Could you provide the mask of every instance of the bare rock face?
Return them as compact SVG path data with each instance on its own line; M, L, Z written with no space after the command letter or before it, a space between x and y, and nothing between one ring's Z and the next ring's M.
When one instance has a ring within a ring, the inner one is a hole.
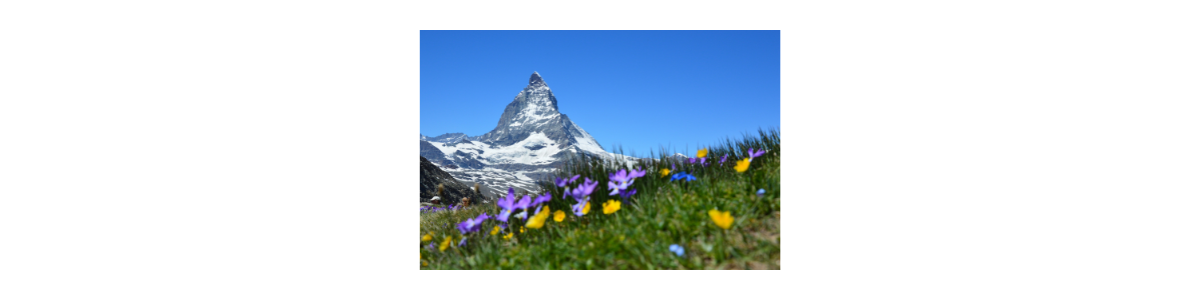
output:
M558 110L557 99L549 87L536 71L529 79L529 84L506 107L494 129L478 138L479 141L500 146L508 146L526 140L531 134L541 133L554 142L559 149L564 149L571 145L586 144L584 148L595 151L603 151L598 142Z
M438 196L437 191L438 184L442 184L444 188L441 195L442 204L460 204L462 198L467 197L478 201L482 195L475 193L473 189L455 179L449 174L430 162L425 157L421 157L420 176L420 194L421 202L425 202L435 196Z

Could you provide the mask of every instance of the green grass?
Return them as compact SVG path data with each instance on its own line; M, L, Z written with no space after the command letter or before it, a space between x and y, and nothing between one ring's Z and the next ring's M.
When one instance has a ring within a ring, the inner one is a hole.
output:
M636 180L633 186L638 192L629 203L613 214L603 215L602 203L610 199L621 200L616 196L608 196L607 176L619 167L596 159L575 158L558 171L560 177L582 173L581 178L569 186L574 187L586 177L601 182L592 196L590 213L583 217L576 217L570 210L573 199L562 200L562 189L549 182L543 183L543 188L551 193L554 199L549 205L551 212L562 210L568 217L560 223L548 220L543 228L518 231L522 220L511 218L510 228L517 231L509 241L488 233L499 221L487 220L481 232L467 234L467 246L456 247L462 236L456 228L457 223L485 212L493 216L500 211L494 204L475 206L458 210L421 214L421 235L432 234L435 245L449 235L454 241L445 251L427 249L428 242L421 242L422 269L780 269L780 151L778 130L767 130L738 141L731 140L709 147L709 167L676 163L676 169L696 176L698 180L690 182L670 182L668 177L660 177L658 170L672 167L664 151L658 162L639 163L648 175ZM733 168L736 160L747 157L745 148L768 149L766 154L753 160L748 171L738 174ZM736 221L729 229L721 229L714 224L707 212L714 208L731 212ZM667 249L672 243L685 247L686 256L678 257ZM725 154L731 155L722 167L716 162ZM755 193L759 188L767 190L761 199Z

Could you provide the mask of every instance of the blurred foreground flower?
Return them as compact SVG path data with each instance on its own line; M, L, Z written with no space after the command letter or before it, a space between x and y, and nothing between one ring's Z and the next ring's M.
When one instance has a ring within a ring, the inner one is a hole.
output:
M431 234L427 234L421 237L421 242L428 242L432 240L432 236Z
M542 203L544 203L549 202L552 198L551 194L547 191L546 193L535 198L532 203L531 206L536 206Z
M673 244L669 246L669 250L674 253L678 256L680 257L684 256L684 248L676 244Z
M516 202L516 203L513 207L516 209L528 210L533 204L532 199L528 196L530 195L524 195L520 200Z
M659 173L661 174L660 178L665 177L670 174L670 170L665 168L662 168Z
M704 148L697 151L696 157L701 158L707 157L706 156L709 150L706 148Z
M538 212L527 221L526 226L530 228L536 229L540 229L544 224L550 213L549 209L542 210L539 206Z
M696 177L685 172L680 172L672 176L670 181L681 180L692 181L696 180Z
M438 247L438 248L440 252L443 251L448 248L452 240L448 235L444 240Z
M756 158L761 156L765 153L765 149L760 149L756 152L754 148L750 148L748 152L750 160L751 159Z
M464 235L468 233L477 231L481 229L483 222L490 217L485 213L481 213L478 217L472 219L468 219L463 222L458 224L458 230Z
M575 175L569 178L557 178L556 177L555 182L558 187L564 187L568 184L572 182L580 177L580 175Z
M566 215L562 210L559 210L554 213L554 221L557 222L562 222Z
M510 186L507 196L497 199L497 206L501 208L501 212L496 216L496 220L501 222L507 224L508 220L515 209L515 196L514 189Z
M637 190L635 189L629 189L619 193L619 195L623 200L627 200L631 197L636 194Z
M708 213L711 218L715 224L723 229L727 229L730 228L734 220L729 211L721 212L716 209L711 209Z
M639 178L645 175L645 171L638 169L629 170L629 171L623 169L615 173L610 173L608 187L611 191L609 195L612 196L624 191L630 187L634 182L636 178Z
M744 172L748 169L750 162L750 158L748 158L738 161L734 168L738 173Z
M614 213L619 210L621 206L621 202L613 200L608 200L607 202L603 204L603 213L607 215L608 214L610 214Z
M584 182L583 182L574 189L568 189L564 194L564 198L569 195L574 198L577 202L581 202L586 201L590 198L590 194L594 192L599 183L598 181L594 181L589 178L585 178Z
M580 217L586 215L590 210L590 202L581 202L574 205L573 204L572 209L575 214Z

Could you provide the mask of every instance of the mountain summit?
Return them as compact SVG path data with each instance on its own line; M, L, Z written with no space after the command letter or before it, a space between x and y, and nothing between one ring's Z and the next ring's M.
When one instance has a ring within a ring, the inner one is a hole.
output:
M491 143L501 146L509 146L527 139L533 134L540 133L552 141L560 149L565 150L574 145L578 150L600 154L605 152L598 142L585 131L569 119L566 115L559 112L556 97L540 75L535 71L530 77L529 83L506 107L495 129L481 136L479 140L487 143Z
M606 152L594 138L558 110L557 99L539 73L535 72L531 75L528 83L505 108L495 128L482 136L467 136L461 133L450 133L432 137L421 135L421 156L450 174L456 179L467 184L480 183L489 197L494 192L505 193L509 187L533 191L537 188L536 181L542 180L568 159L578 154L628 161L626 157Z
M529 85L530 86L534 86L538 85L545 86L546 84L540 75L535 70L534 73L530 76Z

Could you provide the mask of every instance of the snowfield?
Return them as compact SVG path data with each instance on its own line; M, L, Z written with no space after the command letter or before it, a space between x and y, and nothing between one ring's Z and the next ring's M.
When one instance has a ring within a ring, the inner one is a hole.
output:
M489 145L482 142L472 141L450 145L443 143L430 142L433 146L437 148L451 160L457 160L454 154L460 150L487 165L500 164L521 164L536 165L549 164L556 161L552 156L561 152L557 145L553 146L555 142L539 131L531 134L524 140L509 146L494 149Z

